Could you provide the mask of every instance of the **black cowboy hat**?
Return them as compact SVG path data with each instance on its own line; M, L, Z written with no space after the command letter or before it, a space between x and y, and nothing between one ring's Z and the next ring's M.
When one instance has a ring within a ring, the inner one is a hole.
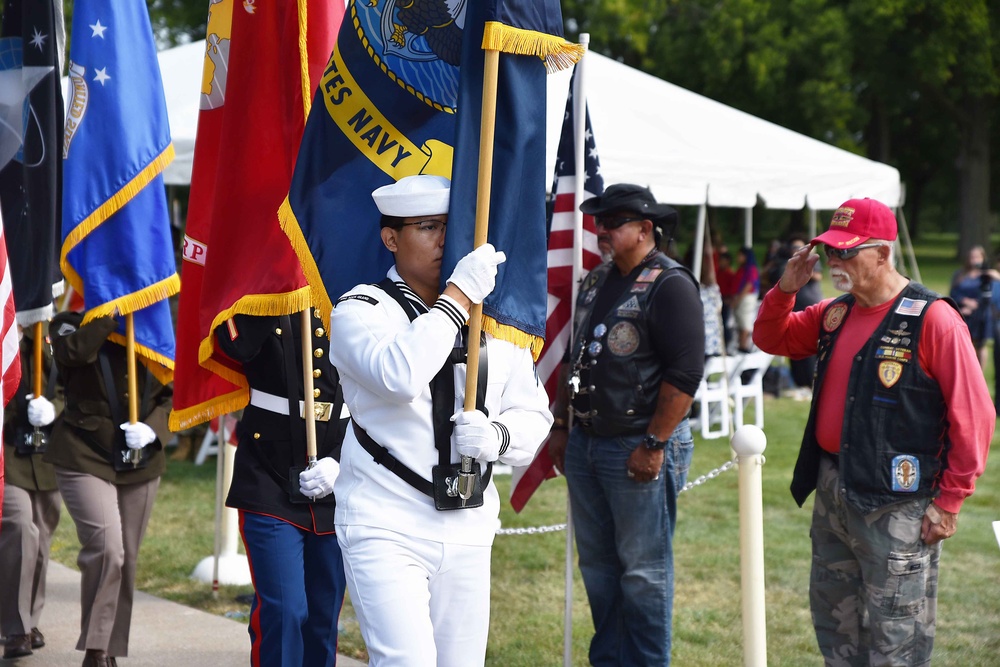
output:
M580 210L587 215L601 216L620 211L628 211L637 213L652 221L665 222L676 224L679 217L677 211L670 205L657 203L655 198L648 188L633 184L622 183L609 186L602 195L590 198L581 203Z

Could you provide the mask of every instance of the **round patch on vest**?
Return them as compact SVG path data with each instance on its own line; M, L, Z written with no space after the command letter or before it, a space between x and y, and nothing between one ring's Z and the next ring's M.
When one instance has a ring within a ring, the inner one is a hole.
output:
M892 490L895 492L901 492L908 493L917 491L919 484L919 461L915 456L909 455L898 455L892 459L891 465L893 470L892 479Z
M608 335L607 344L610 351L617 356L626 356L635 352L639 346L640 336L636 326L629 322L619 322L612 327Z
M829 309L824 316L823 327L825 331L832 332L839 328L843 321L848 309L846 304L837 304Z
M894 361L882 361L878 367L878 378L885 388L890 388L897 383L901 376L903 368L901 363Z

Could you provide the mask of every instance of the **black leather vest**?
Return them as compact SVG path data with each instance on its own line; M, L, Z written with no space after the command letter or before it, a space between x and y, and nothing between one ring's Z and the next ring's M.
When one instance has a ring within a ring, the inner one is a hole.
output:
M888 505L905 500L937 496L940 473L945 467L949 448L947 411L939 385L922 370L917 359L923 320L932 303L943 297L912 281L904 288L870 338L853 359L845 402L839 458L840 483L848 501L859 511L866 514ZM815 434L816 415L824 378L842 323L856 303L853 295L845 295L830 303L824 310L817 353L818 360L814 396L791 487L793 496L800 506L816 487L820 449Z
M579 377L579 390L572 403L578 423L600 436L634 435L644 433L655 410L663 373L651 336L647 318L649 302L672 270L682 272L698 285L688 269L660 252L642 263L642 268L632 284L626 288L600 322L591 321L591 313L610 272L617 269L612 261L597 267L585 279L578 296L573 342L570 360L572 372Z

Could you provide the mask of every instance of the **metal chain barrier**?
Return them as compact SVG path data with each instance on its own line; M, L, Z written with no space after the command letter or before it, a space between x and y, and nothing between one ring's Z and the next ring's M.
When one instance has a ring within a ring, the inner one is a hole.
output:
M496 531L496 535L518 535L539 534L562 531L566 529L566 523L547 526L518 528L501 528ZM684 485L678 494L682 493L718 477L723 473L736 467L736 460L729 460L720 466Z

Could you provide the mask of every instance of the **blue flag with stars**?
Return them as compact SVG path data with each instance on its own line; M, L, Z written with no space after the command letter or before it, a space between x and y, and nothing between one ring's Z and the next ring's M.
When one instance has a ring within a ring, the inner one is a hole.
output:
M87 320L107 315L133 313L137 355L161 381L169 381L173 371L174 335L167 297L179 291L166 197L161 173L174 156L169 130L165 100L148 11L144 0L75 0L69 70L70 94L64 129L64 178L61 268L73 288L83 295ZM124 323L112 339L123 343Z

